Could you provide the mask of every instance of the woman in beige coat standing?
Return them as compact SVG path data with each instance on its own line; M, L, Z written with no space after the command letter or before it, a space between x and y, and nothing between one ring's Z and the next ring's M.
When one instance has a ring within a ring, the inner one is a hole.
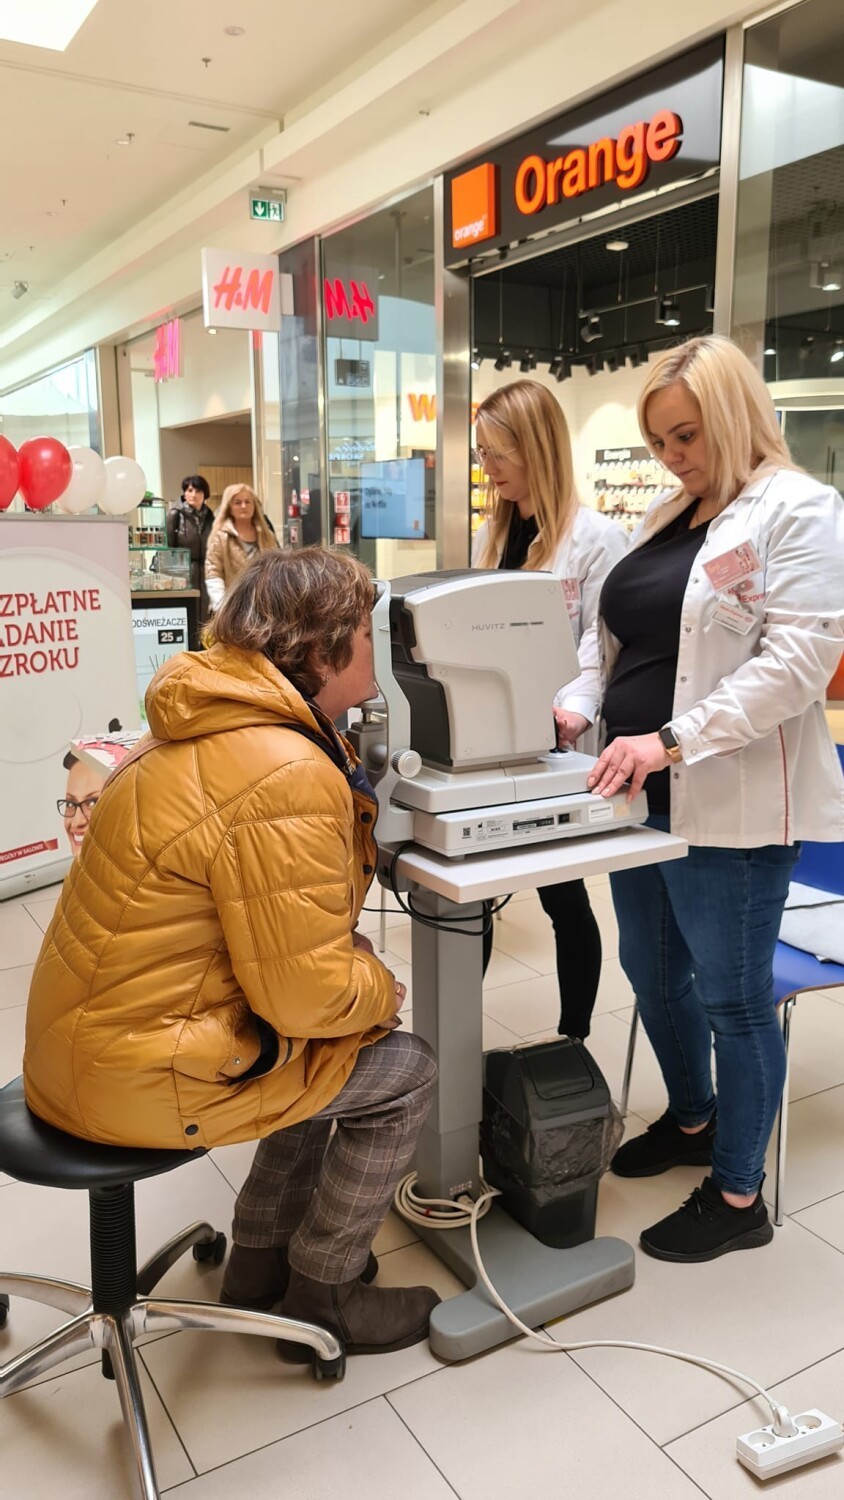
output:
M216 612L230 586L243 571L253 556L278 547L278 542L264 515L260 501L254 491L247 485L232 485L225 488L208 544L205 565L206 588L211 609Z

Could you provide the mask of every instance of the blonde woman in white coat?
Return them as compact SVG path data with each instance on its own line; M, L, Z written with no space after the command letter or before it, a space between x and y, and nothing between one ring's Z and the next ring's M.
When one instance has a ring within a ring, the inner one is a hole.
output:
M253 557L260 552L277 548L279 544L263 513L260 501L254 491L248 485L230 485L224 491L208 542L205 564L206 585L210 607L216 613L229 587L244 570Z
M598 603L604 579L626 550L627 536L618 524L579 503L574 485L571 440L563 411L549 390L536 381L520 380L498 389L479 406L476 421L478 456L489 480L488 519L475 538L471 562L478 567L548 571L561 580L582 674L558 693L553 706L560 748L574 747L590 752L601 694L597 631ZM601 971L601 938L583 881L574 880L540 888L539 898L554 927L561 1008L559 1033L583 1039L588 1035ZM485 943L485 964L490 959L492 936Z
M785 1078L785 1051L774 1007L773 958L781 917L801 839L837 841L844 837L844 781L824 715L825 690L840 657L844 632L844 503L836 491L797 468L790 457L762 376L726 338L704 336L664 354L651 368L639 403L640 427L651 449L677 478L678 489L656 502L602 591L600 629L607 680L602 712L609 742L593 773L593 788L608 796L629 781L631 795L645 785L652 824L688 839L688 858L610 877L620 932L620 957L666 1082L669 1110L644 1133L621 1146L611 1168L624 1177L652 1176L677 1165L711 1165L711 1173L681 1209L642 1232L641 1245L651 1256L677 1262L697 1262L770 1243L773 1233L760 1191L765 1157ZM711 1063L713 1039L717 1078L717 1115Z

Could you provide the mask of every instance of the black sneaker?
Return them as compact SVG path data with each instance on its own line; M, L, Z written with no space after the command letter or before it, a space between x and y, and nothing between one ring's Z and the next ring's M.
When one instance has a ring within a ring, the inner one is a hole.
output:
M662 1117L650 1125L645 1133L624 1143L615 1154L609 1168L615 1175L631 1178L657 1175L676 1166L707 1166L711 1164L712 1143L715 1135L716 1118L714 1114L703 1130L690 1134L680 1128L670 1111L666 1111Z
M711 1260L731 1251L757 1248L767 1244L773 1239L773 1230L760 1192L748 1208L736 1208L728 1205L711 1177L707 1176L680 1209L644 1231L640 1237L641 1248L652 1257L673 1262L702 1262Z

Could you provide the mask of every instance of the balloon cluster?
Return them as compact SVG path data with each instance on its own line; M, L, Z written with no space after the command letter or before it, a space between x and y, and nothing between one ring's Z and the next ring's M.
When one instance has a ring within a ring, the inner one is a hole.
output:
M5 436L0 435L0 511L7 509L19 491L30 510L43 510L55 502L60 510L69 514L78 514L96 505L108 515L122 515L134 509L145 496L146 482L142 468L133 458L115 457L104 460L89 447L67 447L52 437L38 437L28 440L17 450Z

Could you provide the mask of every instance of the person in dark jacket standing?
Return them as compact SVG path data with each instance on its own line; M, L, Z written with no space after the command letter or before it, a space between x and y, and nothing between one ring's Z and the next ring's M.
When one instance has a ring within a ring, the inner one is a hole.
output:
M200 626L204 625L210 614L205 581L205 557L215 515L207 503L210 496L210 487L207 480L200 474L183 478L181 499L168 511L166 522L168 547L188 548L191 559L191 587L200 590L199 609Z

